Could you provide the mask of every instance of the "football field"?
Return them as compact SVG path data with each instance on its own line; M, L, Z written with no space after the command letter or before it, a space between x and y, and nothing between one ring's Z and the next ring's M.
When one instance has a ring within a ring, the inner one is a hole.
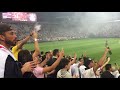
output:
M95 59L95 60L99 60L103 54L105 50L105 46L106 38L95 38L93 39L87 39L73 40L59 41L49 42L45 42L39 43L40 50L45 52L51 50L55 49L59 49L64 48L65 54L65 55L69 55L74 56L74 53L78 53L77 54L78 59L85 51L87 55L88 56ZM107 41L108 39L108 44L111 49L112 53L112 55L107 54L109 55L108 56L112 57L111 58L110 64L111 62L111 64L118 63L116 64L120 65L120 38L108 38ZM25 45L25 49L32 50L34 50L34 45L32 42L31 44L27 44Z

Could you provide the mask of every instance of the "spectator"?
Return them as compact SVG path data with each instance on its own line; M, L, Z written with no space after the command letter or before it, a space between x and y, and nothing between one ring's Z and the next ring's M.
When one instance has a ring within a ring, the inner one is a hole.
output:
M40 63L38 63L36 68L34 68L32 73L25 73L24 76L26 78L36 78L34 77L40 78L44 78L44 74L51 71L55 69L61 60L62 56L63 58L64 53L63 52L65 51L61 51L59 56L57 60L50 66L46 67L43 67L47 64L46 63L49 59L49 55L47 55L44 61ZM21 51L20 51L18 55L19 57L18 56L19 60L21 58L22 61L18 60L23 64L26 62L33 60L33 58L34 58L35 61L35 57L34 56L32 59L32 57L28 50L23 50ZM23 53L26 52L28 53ZM31 58L29 58L30 56ZM36 59L37 61L37 58Z
M99 78L100 78L102 72L104 67L109 63L110 59L110 57L108 57L106 62L99 68L97 69L96 73L96 77Z
M38 65L33 71L34 75L38 78L44 78L45 74L46 73L51 71L55 69L59 64L63 57L64 53L63 49L60 53L59 57L57 59L51 66L43 67L49 59L48 58Z
M107 71L105 71L101 74L101 78L115 78L113 74L112 76L112 68L111 64L107 64L105 67L105 70Z
M68 59L64 58L63 58L60 63L61 67L61 68L57 73L57 78L72 78L72 76L68 70L69 70L70 66L70 61Z
M10 47L16 44L17 37L14 30L11 28L12 27L6 24L0 24L0 56L1 54L0 59L1 60L0 67L0 78L22 78L22 74L24 74L26 72L31 72L34 67L35 69L36 65L34 62L29 62L25 63L22 67L20 67L18 62L16 60L15 62L15 57L13 55L10 50Z
M40 51L38 43L38 38L37 40L38 37L37 32L33 31L32 34L32 36L34 40L34 44L35 50L33 54L31 56L30 51L26 50L21 50L18 54L18 61L22 64L20 65L24 65L24 63L31 61L35 61L37 65L39 62L39 57ZM24 73L23 77L26 78L34 78L35 77L32 72L27 72L25 73Z
M57 59L59 56L59 49L54 49L53 51L53 55L51 59L47 62L47 66L51 66ZM53 70L53 71L48 73L47 77L50 78L56 78L57 72L58 71ZM56 66L56 68L57 68L57 67Z
M112 74L113 74L115 78L119 78L120 74L118 70L115 66L112 66Z
M74 75L72 76L70 72L71 70L70 71L70 66L74 64L76 61L77 55L75 53L74 57L75 58L71 61L65 58L61 60L60 64L59 65L59 69L57 69L57 78L78 78L78 76ZM77 69L78 71L78 68Z
M96 78L96 73L97 69L103 65L104 63L104 61L109 50L107 47L103 55L99 61L98 60L97 66L92 59L88 58L89 59L85 61L86 70L83 72L84 78Z
M29 39L32 34L31 32L31 34L26 37L26 38L22 40L18 40L15 46L12 47L12 52L14 55L15 57L17 61L18 59L18 55L19 51L21 51L23 47L23 46Z
M81 78L81 74L79 69L82 64L83 66L83 60L84 59L80 58L79 59L77 62L70 66L70 70L72 77L79 78Z

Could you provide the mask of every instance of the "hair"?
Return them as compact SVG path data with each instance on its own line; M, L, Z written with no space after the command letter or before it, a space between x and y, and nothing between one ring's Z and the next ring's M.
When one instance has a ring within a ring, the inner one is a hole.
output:
M0 23L0 32L1 36L4 32L11 31L12 30L10 25L4 23Z
M83 57L84 62L86 62L88 59L88 57Z
M49 52L49 50L48 52L45 52L45 56L46 55L51 52Z
M71 58L70 56L66 56L66 60L67 58L70 62Z
M22 40L18 39L17 42Z
M111 64L107 64L105 67L105 70L110 70L111 66Z
M46 57L46 55L43 55L42 57L42 61L44 61Z
M30 50L31 55L34 55L32 54L36 51L34 50L32 50L31 52Z
M88 69L89 69L89 65L93 60L88 57L87 57L85 58L84 59L84 64L87 68Z
M41 51L41 55L45 54L43 53L45 52Z
M56 56L59 51L59 49L54 49L53 52L53 56Z
M21 50L18 54L18 60L21 64L22 65L23 65L27 62L32 61L32 56L28 50ZM32 72L26 72L23 74L23 78L36 78Z
M18 54L18 61L22 63L22 65L29 61L32 61L32 56L28 50L21 50Z
M78 61L80 61L84 58L79 58Z
M60 64L59 64L61 68L61 69L65 68L65 66L69 64L70 61L68 59L64 58L60 61Z

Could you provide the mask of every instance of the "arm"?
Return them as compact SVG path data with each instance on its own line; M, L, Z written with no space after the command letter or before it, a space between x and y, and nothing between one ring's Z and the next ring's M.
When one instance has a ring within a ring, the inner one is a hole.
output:
M103 55L98 62L98 65L101 66L103 65L106 59L105 59L107 54L109 50L107 47Z
M27 62L22 66L21 71L23 75L25 72L32 72L33 69L37 66L34 61L30 61L32 62Z
M45 60L41 63L38 65L42 67L46 65L46 64L49 59L45 58Z
M75 52L74 57L74 58L70 63L71 65L75 63L76 62L77 54Z
M107 65L105 64L108 64L110 60L110 56L105 63L101 66L101 70L102 69Z
M106 49L103 55L100 60L99 60L97 65L94 65L93 69L95 73L97 69L103 65L104 61L109 50L109 49L106 48Z
M64 55L64 51L63 49L60 53L60 56L59 57L51 66L43 68L43 73L49 72L55 69L60 62L61 60Z
M47 76L48 75L55 73L55 70L50 71L52 72L47 72Z
M27 42L30 38L31 34L29 35L25 38L26 39L21 40L19 44L17 44L17 49L23 48L22 47L26 42L27 44Z
M108 58L106 57L103 63L107 62Z
M118 71L119 67L117 63L116 62L115 65Z
M33 31L33 35L32 35L34 39L34 45L35 51L32 56L33 58L34 61L34 58L38 56L40 53L39 45L38 40L37 41L38 36L37 32Z
M87 57L86 50L83 55L83 57Z

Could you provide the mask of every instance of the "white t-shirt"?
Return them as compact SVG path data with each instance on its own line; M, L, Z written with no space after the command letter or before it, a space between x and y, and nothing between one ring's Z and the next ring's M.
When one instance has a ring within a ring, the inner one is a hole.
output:
M117 70L111 73L113 74L115 78L118 78L120 75L119 71Z
M72 77L69 71L67 71L63 69L62 69L58 71L57 74L57 78L72 78Z
M82 64L79 68L81 74L81 78L84 78L84 74L83 73L85 72L85 68L87 68L83 65Z
M0 78L4 78L4 76L6 71L5 70L6 65L6 61L9 55L10 56L11 56L15 62L15 60L16 60L14 56L10 51L10 50L7 49L7 48L0 44Z
M84 76L84 78L96 78L96 76L94 72L93 68L91 68L86 70L85 70L83 74Z
M100 76L101 68L98 68L96 72L96 78L100 78Z

